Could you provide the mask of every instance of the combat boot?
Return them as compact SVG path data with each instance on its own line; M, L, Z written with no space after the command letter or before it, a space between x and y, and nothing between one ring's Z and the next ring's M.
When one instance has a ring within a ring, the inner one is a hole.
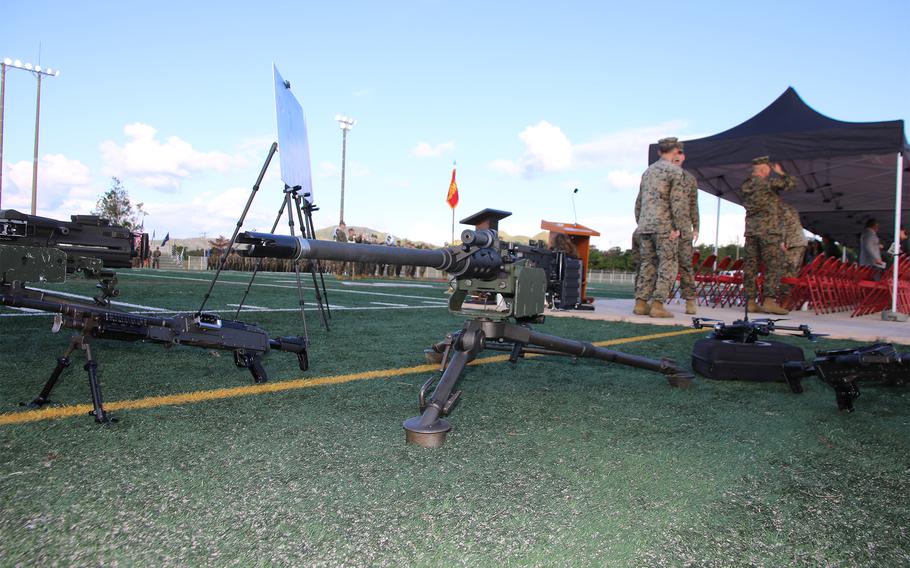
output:
M693 315L697 313L697 308L696 301L692 299L687 299L686 302L685 313L688 314Z
M648 315L650 312L650 306L645 300L637 299L635 301L635 305L633 309L633 314L638 315Z
M789 311L780 306L775 299L770 297L765 299L762 305L762 310L767 313L778 315L785 315L789 314Z
M747 309L748 313L763 313L762 308L752 299L748 299Z
M662 301L656 300L651 303L649 317L660 318L670 318L674 317L672 313L666 310Z

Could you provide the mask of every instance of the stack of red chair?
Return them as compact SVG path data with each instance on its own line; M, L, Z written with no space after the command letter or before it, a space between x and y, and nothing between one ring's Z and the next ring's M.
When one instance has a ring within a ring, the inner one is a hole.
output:
M738 305L742 305L744 301L742 292L743 276L742 270L744 262L741 258L735 261L727 270L728 274L719 274L715 277L716 283L716 292L714 296L713 308L719 304L722 307Z
M681 283L680 280L680 273L677 273L676 279L673 284L670 291L668 298L672 299L675 297L680 288ZM696 272L698 271L698 264L700 253L698 250L695 250L693 254L692 261L693 271Z
M714 274L714 267L716 256L712 254L705 258L700 267L696 265L694 275L696 291L696 299L698 304L702 305L706 305L704 301L703 292L706 281L710 276Z
M719 301L718 296L721 287L720 278L729 270L733 261L728 255L719 261L713 268L701 274L701 278L697 282L696 287L697 297L702 299L704 305L716 306Z
M859 287L862 294L861 300L857 304L851 315L853 317L871 314L891 308L893 289L893 271L890 269L885 271L879 281L866 280L859 283ZM897 302L897 311L904 313L910 313L910 257L900 257Z

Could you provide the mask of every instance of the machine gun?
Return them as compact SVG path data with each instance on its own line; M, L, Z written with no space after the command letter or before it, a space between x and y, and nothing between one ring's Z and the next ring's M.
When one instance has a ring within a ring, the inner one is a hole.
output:
M109 220L93 215L73 215L70 222L26 214L14 210L0 210L0 268L3 272L0 281L15 281L21 272L29 273L33 270L57 270L62 267L66 274L79 274L91 279L98 279L99 293L94 299L97 305L108 306L111 298L119 295L114 269L131 267L133 259L147 253L147 235L135 235L128 228L111 224ZM39 267L19 260L35 255L48 257Z
M95 338L125 341L147 341L171 346L184 345L233 351L235 365L249 369L256 383L266 382L267 375L262 365L262 357L271 349L296 353L301 371L308 368L307 341L299 337L270 338L266 331L254 325L223 319L213 313L179 314L172 317L151 317L125 313L98 306L109 304L111 296L117 296L115 275L107 269L102 259L108 259L117 267L129 266L131 237L126 241L122 227L112 227L104 220L83 224L77 221L82 216L74 216L72 224L2 211L0 224L0 305L55 313L53 332L65 328L77 331L39 394L28 406L39 407L51 402L48 397L65 369L70 366L72 354L78 349L84 353L86 361L84 368L88 373L95 420L101 424L114 421L103 407L96 363L90 345ZM64 282L68 272L103 277L101 295L95 298L96 305L28 288L26 282ZM71 244L61 244L58 240L64 237Z
M841 349L816 352L816 358L810 362L792 362L784 364L784 372L791 390L798 394L803 392L802 378L816 376L834 389L839 410L844 410L850 412L854 410L853 401L861 395L857 383L861 380L876 380L893 385L904 384L910 381L910 352L898 353L892 344L880 343L854 349Z
M240 233L238 240L240 253L246 256L412 265L432 267L449 273L453 278L448 308L450 312L468 318L462 328L428 350L428 358L441 364L442 376L432 378L421 387L418 398L420 414L403 422L407 441L425 447L440 447L452 426L443 418L453 410L461 394L454 389L466 365L486 349L508 351L513 364L527 353L589 357L662 373L673 386L689 386L693 376L669 359L657 360L597 347L590 343L566 339L533 331L529 325L543 322L548 278L546 272L522 246L500 241L497 222L511 213L487 209L461 221L476 226L461 233L462 244L441 249L427 250L333 242L254 232ZM467 302L469 297L498 294L502 301L495 304Z

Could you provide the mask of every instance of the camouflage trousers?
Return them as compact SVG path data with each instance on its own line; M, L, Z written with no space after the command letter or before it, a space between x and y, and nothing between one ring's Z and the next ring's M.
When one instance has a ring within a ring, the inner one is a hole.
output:
M760 265L764 265L763 298L778 298L780 294L780 280L785 274L787 270L787 259L781 247L782 236L771 234L762 236L746 235L743 252L744 263L743 268L743 278L744 292L747 297L758 302L756 279Z
M788 265L787 267L786 276L794 277L798 274L802 266L806 249L806 246L792 246L785 252Z
M632 269L634 273L635 296L638 297L637 291L638 289L638 279L640 268L640 237L637 227L632 236L631 255L632 265Z
M692 262L693 256L693 235L681 235L678 239L678 270L680 278L680 293L682 297L687 300L692 300L696 299L696 294L694 274L694 270Z
M801 270L807 246L794 246L789 248L784 254L786 265L784 276L789 277L796 277ZM784 296L788 295L792 287L791 286L781 284L781 292Z
M640 234L640 268L636 283L636 299L647 301L658 301L665 302L668 298L670 289L675 279L678 269L677 257L678 253L678 244L676 240L670 240L669 233L656 233L652 234Z

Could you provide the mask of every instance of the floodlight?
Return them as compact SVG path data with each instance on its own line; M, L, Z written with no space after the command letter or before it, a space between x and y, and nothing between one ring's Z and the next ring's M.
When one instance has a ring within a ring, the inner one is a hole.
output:
M40 65L36 65L35 67L35 71L40 72L41 72L41 67Z
M16 59L14 62L14 66L17 67L21 67L22 65L21 60Z
M10 65L12 64L12 60L9 58L5 58L3 61L4 64L6 65Z
M60 71L59 70L55 70L54 74L55 76L59 76L60 75Z

